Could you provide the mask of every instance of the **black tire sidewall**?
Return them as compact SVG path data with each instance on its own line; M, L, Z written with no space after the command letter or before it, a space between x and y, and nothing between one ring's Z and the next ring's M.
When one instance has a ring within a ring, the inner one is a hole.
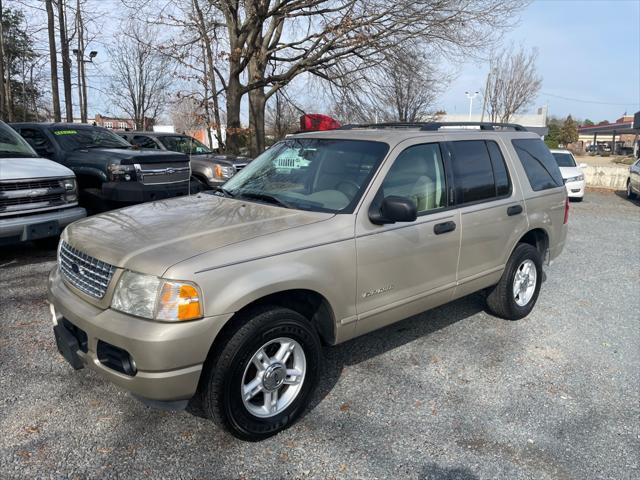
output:
M316 386L321 362L321 347L317 335L308 321L295 312L283 309L267 312L254 319L259 324L244 340L238 347L224 373L222 406L223 414L233 434L241 438L251 440L259 440L275 434L289 425L303 412ZM302 388L295 400L280 414L267 418L256 417L249 412L244 405L241 395L241 385L246 367L251 358L264 344L279 337L287 337L297 341L305 352L306 370Z
M506 300L514 318L522 318L529 314L537 302L541 287L543 275L542 263L542 259L538 250L534 247L528 244L521 244L516 247L509 261L509 265L508 274L506 279L507 283L507 290L508 294ZM520 265L527 259L532 260L536 268L536 287L533 296L526 305L522 306L517 304L513 295L513 284L516 273Z

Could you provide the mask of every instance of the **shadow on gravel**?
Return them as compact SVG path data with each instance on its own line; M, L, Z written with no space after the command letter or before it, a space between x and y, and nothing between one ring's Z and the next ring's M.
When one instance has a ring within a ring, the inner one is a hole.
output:
M615 191L615 195L621 198L627 202L628 202L637 206L640 206L640 196L638 196L634 199L629 199L626 194L626 191Z
M474 315L484 310L486 306L484 294L477 293L448 304L407 319L385 328L370 333L334 347L325 347L324 352L324 370L321 376L318 387L306 412L312 410L328 395L337 383L344 368L348 366L356 365L433 333Z
M451 468L441 467L436 464L430 464L425 466L418 478L421 480L477 480L480 478L474 474L467 468Z
M60 237L54 237L31 242L27 242L23 243L0 246L0 268L7 266L29 265L41 263L48 260L55 260L58 241Z

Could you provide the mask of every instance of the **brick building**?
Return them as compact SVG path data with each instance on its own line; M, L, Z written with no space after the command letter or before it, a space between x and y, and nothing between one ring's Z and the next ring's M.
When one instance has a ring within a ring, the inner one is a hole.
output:
M130 131L136 130L136 128L134 120L130 118L114 117L108 117L100 114L96 114L95 119L93 123L97 126L103 127L111 130ZM150 118L145 118L144 123L144 128L141 130L148 131L152 130L155 122Z

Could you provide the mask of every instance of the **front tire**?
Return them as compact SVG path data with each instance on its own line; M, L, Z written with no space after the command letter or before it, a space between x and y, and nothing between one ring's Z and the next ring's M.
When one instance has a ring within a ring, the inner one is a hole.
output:
M638 195L634 192L633 191L630 180L628 180L627 183L627 198L631 199L635 199L637 196Z
M267 438L290 426L304 410L316 386L321 365L321 345L318 335L309 320L293 310L279 307L270 307L251 311L243 315L240 328L229 334L220 350L212 355L203 374L203 402L206 415L239 439L255 441Z
M537 248L529 244L519 243L516 247L508 261L503 274L498 284L492 289L487 297L487 304L490 311L495 315L504 319L517 320L527 316L533 308L538 298L543 276L541 255Z

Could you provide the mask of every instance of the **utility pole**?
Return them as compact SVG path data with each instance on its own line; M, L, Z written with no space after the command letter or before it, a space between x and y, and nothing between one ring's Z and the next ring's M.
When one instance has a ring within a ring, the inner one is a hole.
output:
M79 101L81 120L82 123L87 123L88 114L87 113L87 85L85 71L85 63L93 63L93 58L97 57L98 51L91 51L89 55L89 59L84 59L84 45L82 45L82 49L73 49L73 53L76 57L77 61L78 77L78 85Z
M477 91L472 94L470 92L466 91L465 94L469 100L470 101L469 112L469 116L468 120L471 121L472 115L472 110L473 100L478 94L479 96L479 92Z

